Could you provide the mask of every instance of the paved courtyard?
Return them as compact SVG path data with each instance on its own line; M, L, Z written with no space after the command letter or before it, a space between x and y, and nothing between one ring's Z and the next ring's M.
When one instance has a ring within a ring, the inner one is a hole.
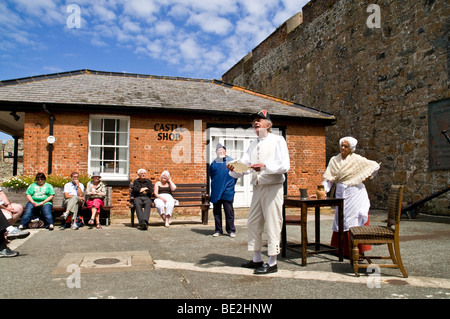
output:
M401 223L401 253L409 278L403 278L398 269L381 269L381 273L366 275L363 269L360 277L355 277L348 261L340 262L337 257L325 254L309 257L307 266L302 268L299 253L288 250L286 258L279 257L277 273L261 276L253 275L252 270L239 267L252 256L247 250L246 218L236 219L237 231L236 239L225 235L216 238L212 237L214 226L212 220L206 225L176 221L167 229L156 218L146 232L130 227L129 221L116 221L102 230L86 227L76 230L56 228L53 232L44 229L32 230L29 238L12 241L9 247L20 252L18 257L0 259L0 299L138 299L171 300L172 312L197 300L249 300L257 301L263 299L294 300L317 299L450 299L450 279L448 246L450 248L450 218L425 215L420 215L415 219L403 219ZM321 219L321 242L329 243L331 236L332 214L325 214ZM288 241L298 241L301 229L297 226L287 226ZM371 224L383 223L385 215L384 211L370 211ZM308 225L308 238L314 238L314 226L311 221ZM386 246L375 246L373 250L387 252Z

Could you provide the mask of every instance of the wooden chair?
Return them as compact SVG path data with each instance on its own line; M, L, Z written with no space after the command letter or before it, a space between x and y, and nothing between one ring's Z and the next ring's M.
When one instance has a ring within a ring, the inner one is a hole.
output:
M349 234L350 238L349 243L350 253L351 251L350 261L353 265L355 275L359 277L358 269L371 267L372 261L371 259L391 259L394 264L376 264L381 268L399 268L406 279L408 276L402 262L399 244L399 231L401 211L401 206L404 186L393 185L391 188L388 199L388 217L387 226L363 226L351 227L349 230ZM387 244L390 256L360 256L359 253L358 244L370 244L374 245L381 244ZM367 260L370 264L360 264L359 261L360 257L361 257ZM395 225L395 229L391 228Z

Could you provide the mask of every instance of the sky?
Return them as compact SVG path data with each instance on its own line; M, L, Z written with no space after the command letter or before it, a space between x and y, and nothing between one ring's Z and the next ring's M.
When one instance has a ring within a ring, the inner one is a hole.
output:
M217 79L272 33L279 26L300 10L309 1L305 0L62 0L1 0L0 5L0 80L83 69L211 79Z
M1 0L0 5L0 81L32 76L85 69L101 71L134 73L207 79L218 79L288 19L301 10L308 0ZM10 138L0 132L0 140Z

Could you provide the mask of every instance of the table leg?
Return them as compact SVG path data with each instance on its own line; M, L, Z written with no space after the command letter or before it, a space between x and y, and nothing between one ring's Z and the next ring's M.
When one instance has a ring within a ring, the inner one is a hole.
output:
M307 260L306 262L307 254L307 244L308 246L307 237L307 205L304 203L302 203L301 208L301 236L302 256L302 266L306 266Z
M318 207L315 207L315 250L318 251L320 250L320 207L316 206Z

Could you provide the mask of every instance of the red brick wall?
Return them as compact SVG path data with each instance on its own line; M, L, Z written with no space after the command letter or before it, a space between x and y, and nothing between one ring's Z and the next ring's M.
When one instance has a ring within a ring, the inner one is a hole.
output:
M207 123L223 123L228 121L223 118L211 116L201 116L188 117L180 115L162 115L151 114L147 115L130 115L130 150L129 177L132 181L137 177L136 173L138 169L145 168L148 172L148 176L154 183L158 180L163 170L168 170L171 174L175 183L206 182L206 138L205 134ZM291 122L275 123L279 127L286 127L287 142L291 159L291 169L288 174L288 196L298 196L300 187L307 187L310 195L314 193L316 188L322 181L322 176L326 166L325 160L325 128L320 125ZM88 137L89 113L70 114L54 113L54 135L56 139L54 144L52 173L69 176L72 171L77 171L84 174L88 173ZM24 150L24 175L33 175L39 171L47 173L48 159L47 143L46 139L49 134L49 118L47 113L27 113L25 119ZM158 133L172 133L172 131L160 131L161 124L173 124L182 125L190 132L183 136L190 137L191 152L190 163L177 163L172 160L172 149L183 141L158 140ZM112 194L113 216L128 217L129 211L127 202L129 191L128 186L115 187ZM195 136L194 123L195 119L201 120L202 130L202 136ZM230 118L229 123L248 126L249 120ZM201 146L194 144L201 139Z
M195 146L194 120L185 116L167 115L159 115L161 116L143 117L132 117L130 127L130 178L134 180L137 176L136 171L141 168L148 170L148 177L153 181L159 180L160 175L164 170L168 170L172 176L175 182L183 183L200 182L206 182L206 162L195 160L194 156L198 156L206 152L206 140L202 140L201 146ZM172 160L172 149L181 143L184 143L182 140L158 140L158 134L172 134L172 130L166 131L160 130L161 125L175 124L187 129L189 132L182 135L191 139L190 145L191 151L190 162L186 163L185 162L177 163ZM206 130L206 121L202 119L202 132ZM198 140L202 139L201 135ZM155 132L155 124L157 129Z
M313 195L318 185L323 183L323 176L326 166L325 133L325 127L317 125L288 125L286 134L291 163L291 168L288 174L288 196L300 196L299 188L308 188L308 195Z
M89 114L55 114L53 134L57 139L53 145L52 164L52 173L56 174L69 175L72 171L77 171L81 173L87 173L88 167L88 138ZM26 113L24 131L24 175L33 175L39 171L47 173L48 169L48 147L47 138L49 135L50 122L48 113Z

